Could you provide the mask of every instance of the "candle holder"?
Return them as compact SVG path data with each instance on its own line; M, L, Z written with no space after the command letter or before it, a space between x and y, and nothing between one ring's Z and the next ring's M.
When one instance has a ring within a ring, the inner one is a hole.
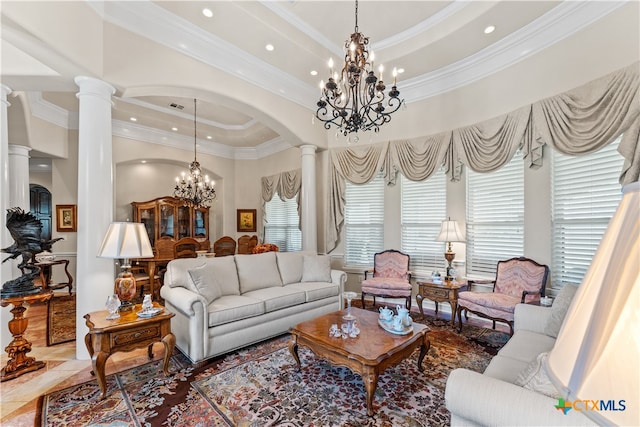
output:
M352 315L351 310L351 300L357 297L357 295L355 292L347 291L343 292L343 296L347 301L347 312L343 317L344 320L351 321L355 319L355 316Z

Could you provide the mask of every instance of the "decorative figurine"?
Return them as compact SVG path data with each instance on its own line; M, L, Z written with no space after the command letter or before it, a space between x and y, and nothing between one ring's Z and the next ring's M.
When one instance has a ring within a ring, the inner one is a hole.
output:
M5 298L36 294L42 292L43 288L39 286L35 286L33 280L40 274L40 268L32 263L35 254L51 249L52 244L63 239L59 238L48 240L41 239L42 223L32 214L19 207L7 209L6 226L15 242L10 247L0 249L2 252L12 254L6 258L2 262L22 256L22 260L18 266L22 272L22 276L4 283L0 292L0 297Z

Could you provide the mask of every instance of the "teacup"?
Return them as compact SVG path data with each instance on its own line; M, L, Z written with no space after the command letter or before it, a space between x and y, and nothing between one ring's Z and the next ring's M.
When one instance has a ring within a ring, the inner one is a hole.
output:
M401 331L404 329L403 318L399 316L394 316L393 319L393 329L397 331Z

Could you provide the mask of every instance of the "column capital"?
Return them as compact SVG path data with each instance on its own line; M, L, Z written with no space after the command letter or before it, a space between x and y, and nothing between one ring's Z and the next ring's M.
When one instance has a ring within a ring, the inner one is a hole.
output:
M4 84L0 84L0 101L8 106L12 105L7 101L7 97L11 92L12 94L12 89Z
M95 78L84 76L78 76L73 79L81 91L75 96L91 95L111 101L111 97L116 91L112 85L101 80Z
M13 144L9 144L8 147L8 151L9 155L20 155L24 156L29 157L29 153L32 149L32 148L20 145Z
M300 146L301 151L301 155L308 155L310 154L314 155L317 150L318 147L314 145L309 144L305 144Z

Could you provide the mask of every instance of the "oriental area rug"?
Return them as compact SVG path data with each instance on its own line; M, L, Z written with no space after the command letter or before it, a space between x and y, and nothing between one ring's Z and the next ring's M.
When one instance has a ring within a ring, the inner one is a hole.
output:
M450 417L444 403L444 391L449 371L461 367L482 372L492 356L508 339L508 334L466 325L460 335L444 320L428 318L419 321L428 325L431 347L423 363L423 373L417 369L418 350L408 359L384 371L380 376L374 399L375 416L367 416L364 386L360 376L343 367L331 366L303 347L298 350L303 369L299 370L287 347L289 336L285 335L217 358L198 368L193 368L184 356L176 351L171 360L170 375L166 377L162 374L161 361L154 361L107 377L107 398L100 401L100 390L95 380L40 396L36 425L49 426L106 425L166 426L263 426L276 425L299 426L448 426Z

